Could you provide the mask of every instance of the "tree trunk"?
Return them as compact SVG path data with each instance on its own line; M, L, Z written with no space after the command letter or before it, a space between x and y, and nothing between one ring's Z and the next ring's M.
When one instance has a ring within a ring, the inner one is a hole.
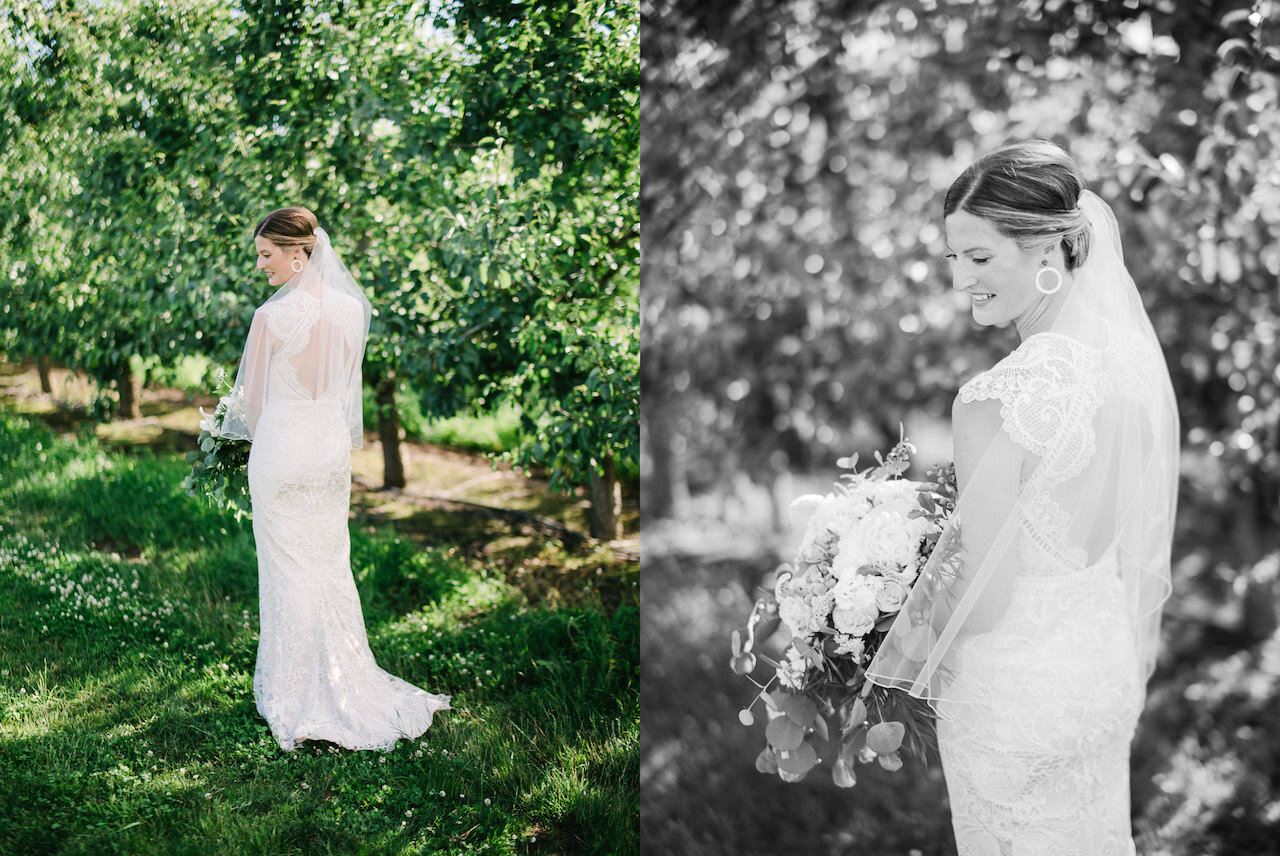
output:
M400 425L396 400L397 379L393 371L388 370L380 379L376 388L376 397L378 417L378 431L381 444L384 466L384 488L403 488L406 483L400 443Z
M49 356L40 356L37 360L37 368L42 392L46 394L52 394L53 391L50 376L51 364L51 360Z
M642 427L641 443L643 452L642 467L641 517L644 525L648 522L666 519L682 519L686 514L689 497L684 465L685 438L676 432L670 404L659 402L647 410Z
M139 417L138 403L138 386L133 376L130 365L127 361L121 368L118 376L117 383L119 395L119 406L117 416L122 419L134 419Z
M589 521L589 531L592 537L604 540L613 540L620 537L621 488L616 476L614 458L610 455L604 457L601 463L601 471L592 470L589 489L590 502Z

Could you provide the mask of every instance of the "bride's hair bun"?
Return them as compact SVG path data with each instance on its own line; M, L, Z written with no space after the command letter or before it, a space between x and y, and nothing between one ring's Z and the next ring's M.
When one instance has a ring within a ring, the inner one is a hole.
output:
M965 170L951 185L944 200L944 217L961 210L988 221L1003 234L1013 238L1025 251L1037 248L1054 239L1060 242L1068 271L1080 267L1088 257L1091 235L1086 215L1077 205L1085 185L1077 164L1063 148L1044 140L1031 140L1003 146L985 155Z
M303 248L309 257L318 240L314 232L319 226L317 216L308 208L301 206L290 206L272 211L263 218L255 228L253 237L262 236L284 249Z

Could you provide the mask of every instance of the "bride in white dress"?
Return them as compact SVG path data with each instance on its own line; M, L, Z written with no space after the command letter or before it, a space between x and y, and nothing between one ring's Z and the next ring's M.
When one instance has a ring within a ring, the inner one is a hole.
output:
M929 699L938 717L938 740L960 856L1129 856L1134 853L1129 810L1129 748L1157 652L1160 610L1170 591L1169 566L1178 472L1178 419L1168 372L1149 320L1123 262L1118 228L1108 205L1085 188L1075 163L1058 147L1039 140L998 148L957 178L943 204L954 288L969 295L974 321L985 326L1014 324L1022 343L995 366L964 384L953 407L956 474L961 493L956 512L869 671L871 681Z
M449 708L449 697L429 693L379 668L371 652L349 560L350 449L362 447L361 368L370 322L370 306L308 208L290 207L271 212L254 230L258 266L279 289L255 311L222 431L224 435L252 440L248 469L260 585L260 635L254 681L255 703L282 749L291 750L302 740L326 740L351 749L389 749L400 737L415 738L428 728L436 711Z

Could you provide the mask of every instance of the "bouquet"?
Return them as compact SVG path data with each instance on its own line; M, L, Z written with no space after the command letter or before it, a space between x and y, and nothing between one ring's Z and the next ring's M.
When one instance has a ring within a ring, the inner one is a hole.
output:
M230 508L238 518L250 516L251 508L247 471L251 443L247 440L227 438L221 435L224 417L232 403L232 388L226 384L225 375L219 372L219 384L226 390L211 415L200 409L202 417L197 449L187 453L186 462L192 465L192 472L183 480L183 486L189 496L202 497L216 507Z
M751 680L759 691L738 717L748 728L755 723L754 706L761 701L767 713L766 746L756 759L757 769L790 782L801 781L823 756L833 760L832 778L839 787L856 784L855 762L876 761L889 771L902 768L902 750L923 760L935 748L932 711L924 700L866 682L866 670L932 551L957 501L953 464L928 469L924 484L902 478L916 449L904 436L886 457L876 452L877 466L858 473L856 455L836 462L845 472L831 494L800 497L791 508L813 512L794 561L778 567L775 587L756 600L745 629L733 631L731 668ZM782 623L791 637L779 660L759 655L773 670L764 684L755 680L757 642L767 639Z

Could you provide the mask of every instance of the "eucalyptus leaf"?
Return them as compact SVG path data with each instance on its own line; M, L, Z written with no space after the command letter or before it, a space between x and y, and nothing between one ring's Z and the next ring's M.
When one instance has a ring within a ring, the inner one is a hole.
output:
M799 725L806 727L812 724L818 713L817 705L807 695L790 695L787 699L784 711L789 718Z
M905 727L901 722L890 721L878 723L872 726L867 734L867 746L873 751L880 755L896 752L902 744L905 733Z
M876 758L881 767L889 771L896 771L902 768L903 762L898 752L892 752L885 754L881 754Z
M819 760L815 747L808 742L802 742L794 750L786 750L777 752L777 761L779 770L793 775L802 776L808 772Z
M800 746L804 739L806 728L787 716L782 716L771 720L766 727L766 737L770 745L777 750L793 750Z

